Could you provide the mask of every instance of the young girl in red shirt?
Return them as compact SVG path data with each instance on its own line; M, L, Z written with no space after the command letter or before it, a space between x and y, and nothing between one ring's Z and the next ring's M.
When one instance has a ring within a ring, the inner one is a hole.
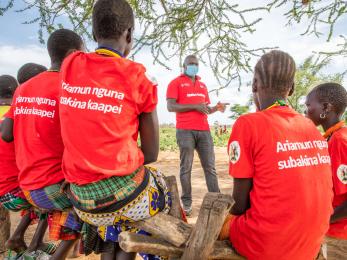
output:
M21 212L22 217L20 222L12 235L6 243L6 247L9 251L7 256L11 256L13 251L19 255L23 254L24 251L31 252L38 250L44 251L49 254L54 252L55 248L54 244L44 244L42 240L47 227L47 219L40 219L35 234L29 246L27 246L24 240L24 235L27 229L32 222L37 219L38 212L35 211L30 203L26 199L24 194L19 185L18 177L19 171L17 167L14 143L7 143L0 139L0 205L10 211ZM1 123L4 117L10 108L13 95L18 84L15 78L7 75L2 75L0 78L0 131L1 133ZM31 63L23 66L19 69L17 76L18 82L21 84L47 69L43 66L35 63Z
M327 255L328 259L345 259L347 256L347 128L345 122L344 115L347 104L347 92L345 88L339 84L330 82L316 86L307 96L306 101L307 110L305 114L318 126L322 126L325 132L324 137L328 141L329 147L329 153L331 157L331 162L334 197L333 202L334 212L330 219L330 227L328 231L326 240L327 248Z
M60 113L62 136L65 145L63 167L65 178L70 184L69 195L76 212L85 223L83 240L85 253L102 253L102 259L134 259L135 255L123 252L118 245L118 234L122 231L129 229L126 224L153 216L161 211L169 212L169 198L166 184L160 172L144 165L156 161L159 149L158 119L156 110L157 100L157 86L146 75L144 66L126 58L132 47L135 21L133 11L126 0L97 0L94 6L92 16L93 34L98 46L95 52L91 53L76 52L65 60L62 67L62 80L60 106ZM141 147L138 147L138 135L141 140Z
M221 238L229 238L236 251L248 259L253 260L263 260L290 259L303 260L316 258L328 226L331 212L332 184L331 179L330 160L326 142L312 122L288 106L287 99L294 91L295 62L291 56L284 52L276 50L263 55L255 66L252 90L257 112L241 116L234 124L228 145L229 157L229 173L234 179L233 196L235 203L231 210L234 217L229 217L222 231Z
M51 240L62 240L50 260L62 260L66 258L70 248L75 244L80 235L81 222L73 211L72 205L66 194L62 192L64 180L64 175L62 171L62 161L64 149L64 145L61 137L59 115L59 95L61 83L59 70L64 59L72 52L76 50L83 50L84 46L82 39L73 31L66 29L60 29L53 32L48 38L47 47L51 62L51 66L49 70L42 73L21 85L15 92L11 108L4 122L4 130L2 134L3 139L8 142L14 140L16 152L16 159L19 170L19 183L28 201L35 207L48 213L49 227L49 236Z

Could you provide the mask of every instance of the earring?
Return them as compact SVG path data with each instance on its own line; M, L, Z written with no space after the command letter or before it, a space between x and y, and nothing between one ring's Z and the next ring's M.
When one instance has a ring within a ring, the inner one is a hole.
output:
M323 119L327 118L326 117L326 113L324 112L320 114L320 118Z

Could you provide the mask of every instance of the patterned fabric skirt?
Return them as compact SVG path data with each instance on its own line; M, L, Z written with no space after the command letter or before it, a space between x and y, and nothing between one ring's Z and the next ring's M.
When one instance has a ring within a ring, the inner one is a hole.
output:
M0 197L0 204L5 208L11 211L15 211L16 212L29 209L33 206L26 200L26 198L22 190L18 187L17 188L4 195Z
M18 187L13 190L7 193L2 196L0 196L0 205L6 209L10 211L17 212L21 212L22 217L23 216L29 214L30 214L30 218L35 221L38 220L38 212L35 212L32 206L27 200L22 190Z
M73 210L72 205L66 194L61 191L62 183L58 184L55 184L44 188L31 191L23 191L25 196L30 203L35 207L39 209L44 211L48 211L49 234L49 238L56 241L59 240L73 240L78 238L80 231L82 227L81 223L79 219L76 215Z
M79 192L85 194L75 185L71 185L68 194L77 214L85 224L82 230L85 254L89 254L93 251L96 253L110 252L114 247L114 243L118 241L118 235L123 231L130 231L139 233L145 233L145 232L128 227L126 223L134 222L149 218L161 211L168 213L171 205L170 195L162 174L154 168L145 167L143 179L141 183L132 193L122 200L117 200L113 194L117 194L117 185L112 185L112 178L100 181L100 187L97 187L99 182L92 184L96 192L89 191L89 198L84 197L84 201L79 201ZM108 194L104 194L103 198L99 195L101 186L106 186L110 187L115 186L114 189L110 188ZM146 256L145 259L159 259L152 256ZM96 205L92 210L89 205ZM85 189L87 185L79 187ZM111 203L111 198L113 198L114 203ZM107 200L107 206L104 206ZM141 174L140 170L137 174ZM89 203L84 202L89 201Z

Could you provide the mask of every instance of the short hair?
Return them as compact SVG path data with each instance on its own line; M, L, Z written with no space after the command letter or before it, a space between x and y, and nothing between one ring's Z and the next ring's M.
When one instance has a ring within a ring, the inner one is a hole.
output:
M16 79L12 76L8 75L1 75L0 78L0 98L12 98L15 91L18 85L18 83Z
M83 41L81 37L79 35L72 31L67 29L59 29L55 31L49 36L49 38L47 43L47 47L49 55L52 61L58 62L62 62L66 56L69 51L74 49L76 50L80 50L83 45Z
M293 86L296 69L295 61L289 54L278 50L274 50L263 55L257 63L255 67L255 72L259 75L261 82L262 87L269 89L272 94L279 95L285 95L291 88Z
M333 107L336 113L339 115L343 114L347 106L347 92L345 88L339 84L338 83L330 82L326 82L328 83L324 83L320 84L312 89L312 91L308 94L310 95L314 93L320 103L324 103L325 102L330 103Z
M92 18L92 22L93 34L96 39L113 39L118 40L123 33L130 28L134 28L134 14L132 8L126 0L98 0L95 4L93 9Z
M22 84L33 77L45 71L47 71L47 68L44 66L39 64L33 63L25 63L18 71L17 76L17 80L19 84Z
M186 65L187 60L191 58L199 59L198 58L196 55L192 54L190 55L189 55L185 57L183 65Z

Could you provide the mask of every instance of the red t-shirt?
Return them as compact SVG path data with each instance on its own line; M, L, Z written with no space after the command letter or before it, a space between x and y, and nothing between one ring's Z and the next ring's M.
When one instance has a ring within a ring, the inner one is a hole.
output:
M334 190L334 195L333 206L334 208L338 206L347 201L347 127L344 127L334 132L328 143L329 143L329 152L331 157L332 163L332 175ZM333 224L331 224L327 235L333 237L341 239L347 239L347 218L339 221Z
M0 196L2 196L7 193L13 190L19 186L18 177L19 170L18 169L16 163L14 143L13 142L9 143L4 142L0 137ZM0 115L0 130L3 117L3 115ZM1 135L1 130L0 133Z
M167 99L176 99L177 104L196 104L205 103L210 104L210 101L207 88L205 84L200 81L200 77L197 76L195 82L194 82L186 75L183 74L178 77L172 81L170 83L167 90ZM188 112L182 112L176 113L176 128L180 129L191 130L209 130L209 126L208 122L207 115L196 111L190 111Z
M40 74L26 82L17 88L13 100L8 116L14 120L14 139L17 164L20 171L19 176L20 187L25 190L33 190L38 189L58 183L64 179L61 167L63 151L64 151L60 131L59 113L58 109L59 83L59 73L46 71Z
M62 79L60 107L60 116L62 124L62 134L65 147L63 162L63 170L66 178L69 182L81 185L98 181L113 176L127 176L144 163L144 156L137 143L139 126L139 114L155 111L157 101L157 87L145 75L145 69L142 65L120 57L112 57L104 56L94 53L75 52L65 60L62 67Z
M230 175L236 178L253 178L253 185L250 195L250 207L245 214L235 217L231 224L230 241L239 253L249 259L263 260L291 259L300 260L315 259L329 225L329 219L332 212L332 187L330 161L327 142L323 138L312 122L288 107L277 107L268 110L241 116L234 125L229 142Z

